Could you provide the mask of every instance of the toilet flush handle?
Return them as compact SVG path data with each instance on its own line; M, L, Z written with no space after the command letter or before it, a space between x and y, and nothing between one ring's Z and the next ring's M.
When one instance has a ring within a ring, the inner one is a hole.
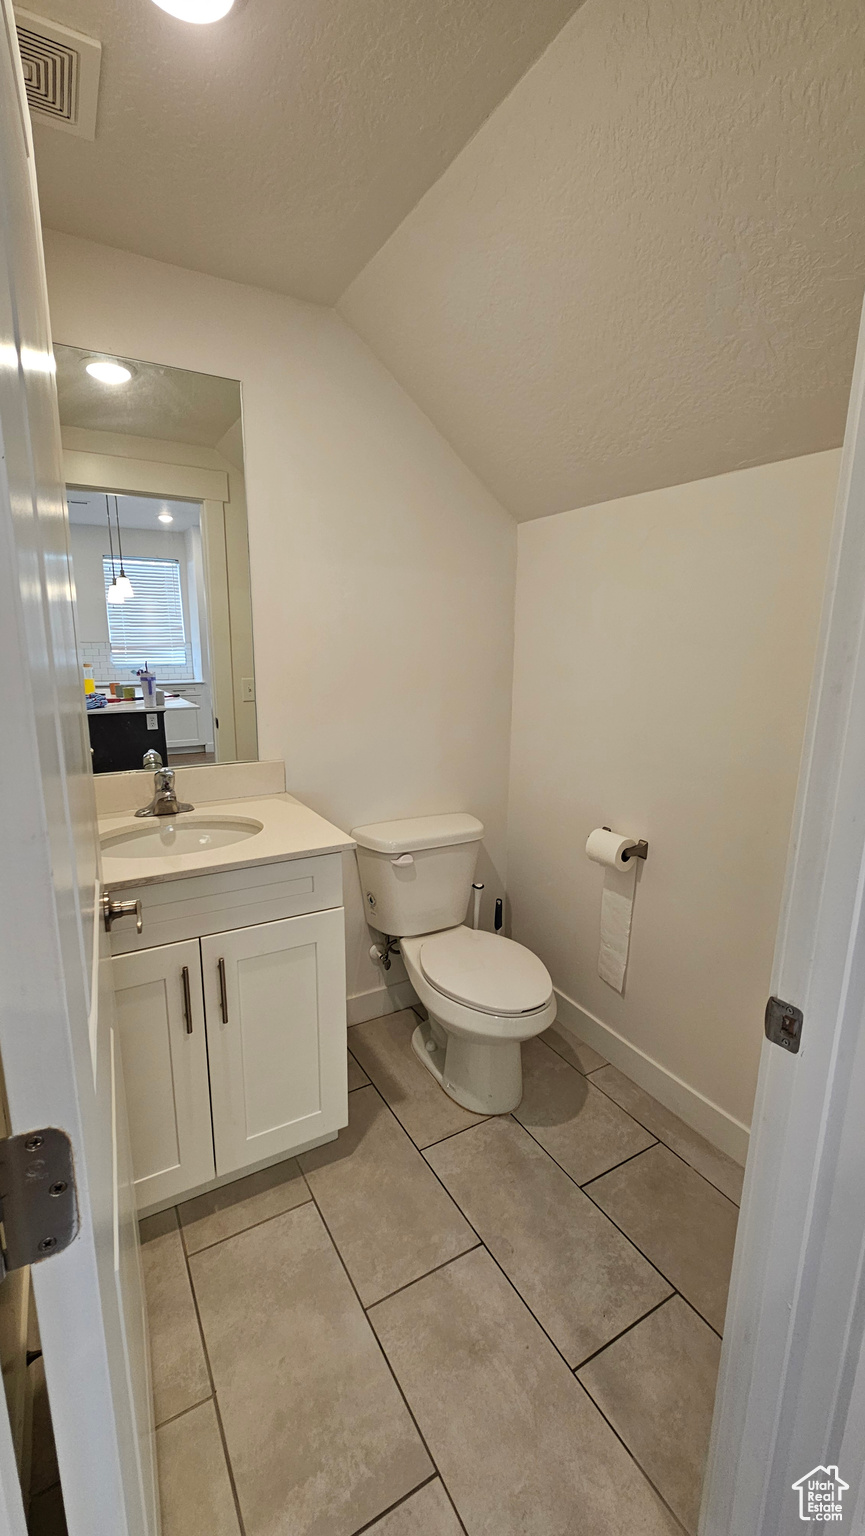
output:
M405 867L414 864L414 859L412 853L404 853L390 860L393 865L399 867Z

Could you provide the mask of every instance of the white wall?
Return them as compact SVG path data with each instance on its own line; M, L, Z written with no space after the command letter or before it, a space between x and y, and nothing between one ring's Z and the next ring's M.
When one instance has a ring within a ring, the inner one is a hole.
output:
M560 1011L608 1056L732 1153L743 1153L755 1082L840 454L835 450L567 512L520 526L519 541L510 804L509 881L513 934L543 956L564 999ZM603 824L649 841L649 859L639 873L625 995L618 996L596 973L602 872L583 853L588 831Z
M285 759L289 790L343 827L386 817L458 809L473 810L485 821L489 907L503 885L516 530L514 524L351 329L333 312L47 231L45 245L54 340L236 378L242 384L260 756ZM351 881L349 992L362 993L381 985L380 973L366 957L368 941L355 881Z

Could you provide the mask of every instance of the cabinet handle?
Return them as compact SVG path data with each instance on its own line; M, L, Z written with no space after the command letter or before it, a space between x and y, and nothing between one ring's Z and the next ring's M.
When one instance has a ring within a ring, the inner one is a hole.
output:
M187 1034L193 1034L193 1025L189 973L189 969L186 965L182 967L181 975L183 994L183 1015L186 1027Z
M228 1007L226 981L225 962L223 956L218 959L218 969L220 992L220 1005L223 1022L228 1023Z

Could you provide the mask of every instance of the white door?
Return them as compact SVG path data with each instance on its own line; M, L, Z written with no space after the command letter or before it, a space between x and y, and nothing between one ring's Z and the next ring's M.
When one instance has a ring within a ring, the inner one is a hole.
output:
M135 1193L139 1210L173 1198L215 1177L199 943L195 939L114 957L115 1003L124 1064Z
M802 1528L796 1482L822 1467L824 1483L838 1476L845 1484L832 1527L861 1534L865 1525L865 954L865 323L858 348L843 455L821 637L805 742L772 982L773 994L804 1013L798 1052L764 1042L750 1150L732 1279L700 1531L703 1536L784 1536Z
M0 704L4 785L15 789L0 795L0 1042L13 1134L53 1125L72 1140L80 1229L69 1246L33 1266L32 1275L70 1536L152 1536L158 1530L137 1232L130 1188L119 1045L114 1033L106 936L97 918L99 867L93 787L76 647L57 407L28 118L10 0L1 0L3 25L0 35L0 613ZM22 1498L10 1472L8 1420L0 1398L0 1531L23 1532Z
M221 1175L294 1150L348 1123L344 1065L346 1030L343 936L344 914L339 908L214 935L201 939L217 1175Z

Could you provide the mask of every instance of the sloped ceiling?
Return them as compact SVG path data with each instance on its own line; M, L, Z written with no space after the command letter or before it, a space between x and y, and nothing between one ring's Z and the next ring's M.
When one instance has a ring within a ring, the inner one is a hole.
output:
M577 8L577 0L238 0L228 17L213 26L189 26L145 0L26 0L29 9L101 40L103 56L96 140L91 143L37 122L34 127L40 197L46 226L200 271L331 304Z
M502 503L523 519L834 446L842 440L865 268L865 30L861 0L589 0L349 287L338 306Z

